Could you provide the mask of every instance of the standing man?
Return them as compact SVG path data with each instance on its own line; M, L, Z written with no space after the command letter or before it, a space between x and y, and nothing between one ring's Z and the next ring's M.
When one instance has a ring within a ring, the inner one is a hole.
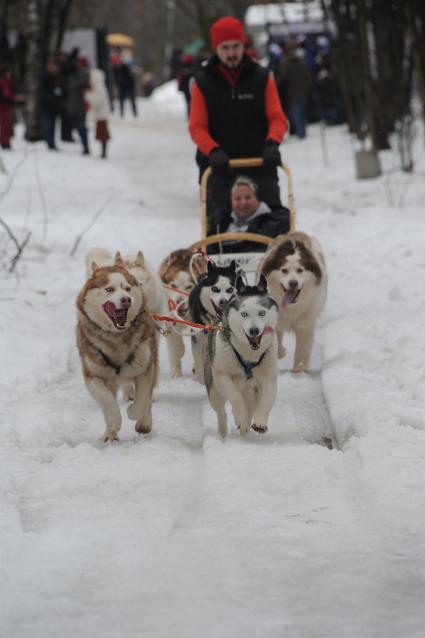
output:
M189 129L192 138L198 147L197 160L201 175L209 165L213 170L213 174L209 180L207 197L208 203L209 233L215 232L223 216L231 211L230 196L230 186L236 176L229 168L229 158L263 157L264 166L253 169L241 168L244 175L249 175L257 182L259 199L267 202L272 210L281 206L276 166L281 163L279 146L287 129L287 123L272 74L244 53L246 37L242 23L234 17L227 16L217 20L211 27L211 43L215 53L205 67L196 74L192 87Z
M306 138L306 127L308 116L308 101L313 85L313 76L307 61L302 55L302 51L292 48L288 50L286 58L283 60L277 73L279 86L281 86L287 102L288 112L291 124L291 133L294 132L301 139Z

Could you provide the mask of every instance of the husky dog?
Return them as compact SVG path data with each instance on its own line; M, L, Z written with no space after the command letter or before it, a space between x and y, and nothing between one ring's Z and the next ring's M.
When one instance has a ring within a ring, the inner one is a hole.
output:
M327 278L325 262L321 247L318 241L302 232L290 232L290 233L276 237L269 246L259 266L258 272L266 275L268 280L271 294L279 306L279 319L277 329L277 335L279 346L279 357L283 357L285 353L282 343L283 336L285 331L295 332L296 346L292 372L307 372L313 343L315 326L318 317L325 303L327 291Z
M208 336L208 346L205 361L205 380L210 402L218 417L218 432L224 437L227 432L227 422L225 408L225 399L230 400L235 422L243 435L251 428L260 433L266 432L268 416L276 398L278 369L277 362L277 340L275 330L277 324L278 312L277 303L269 296L266 277L262 274L256 286L245 285L241 277L236 279L236 294L226 305L222 317L223 331L216 331Z
M138 251L136 256L130 255L123 258L125 268L136 278L143 291L146 304L148 311L153 314L163 314L166 309L166 299L159 276L146 261L142 251ZM93 262L98 266L109 266L114 264L114 258L108 250L96 247L89 249L85 257L87 276L89 279L93 271Z
M193 259L194 254L191 250L185 249L178 249L169 254L162 262L159 269L159 275L165 287L165 297L177 307L180 317L184 319L189 319L188 298L189 294L196 284L199 277L206 271L206 262L202 259ZM171 373L172 377L182 377L182 372L181 360L185 351L184 339L175 330L171 330L166 339Z
M232 260L229 266L223 267L216 266L213 261L208 261L207 266L207 271L199 280L196 286L189 295L189 309L191 320L194 322L206 325L221 318L222 313L225 305L234 294L234 288L237 275L236 268L236 261ZM191 338L194 362L195 374L200 383L204 383L204 359L206 344L206 335L201 333Z
M134 401L127 411L129 418L136 421L135 431L145 434L150 432L152 427L151 404L152 391L156 382L158 353L157 334L153 321L147 316L144 296L136 278L125 269L123 262L118 256L112 266L97 267L94 262L92 275L84 285L77 299L78 316L77 333L77 343L82 364L85 382L89 392L98 403L103 413L106 424L106 430L103 436L104 442L117 440L122 420L116 398L118 386L124 383L135 382L135 396Z

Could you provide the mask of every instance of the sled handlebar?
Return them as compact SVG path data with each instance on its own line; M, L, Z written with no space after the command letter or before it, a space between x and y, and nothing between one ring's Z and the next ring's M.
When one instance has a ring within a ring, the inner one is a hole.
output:
M266 246L272 241L271 237L248 232L225 232L227 233L222 233L205 237L192 244L188 247L189 250L194 251L212 244L229 241L250 241L266 245Z

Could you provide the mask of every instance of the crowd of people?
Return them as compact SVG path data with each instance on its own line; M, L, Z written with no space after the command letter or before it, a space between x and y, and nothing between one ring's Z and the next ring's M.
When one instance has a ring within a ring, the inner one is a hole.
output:
M287 112L290 122L290 132L300 138L305 138L307 123L321 120L330 125L339 124L345 122L345 114L342 96L337 77L331 41L327 36L320 35L315 38L304 36L282 40L270 40L267 49L270 69L274 72L283 108Z
M89 142L86 118L88 111L93 121L95 133L95 139L99 141L101 146L101 157L107 158L107 145L110 138L108 121L111 105L106 85L104 72L100 69L90 68L87 58L79 55L78 49L74 49L68 54L60 51L55 58L49 60L41 82L41 109L44 138L50 150L57 151L56 134L57 123L60 123L60 139L64 142L75 142L74 133L78 135L84 156L90 154Z
M337 78L331 42L327 36L321 35L314 38L300 35L278 40L271 38L266 48L266 65L274 75L282 107L288 117L290 134L302 139L306 136L308 123L322 120L328 125L344 123L346 118L341 91ZM176 78L179 91L183 93L189 115L192 79L209 59L209 53L203 50L196 54L188 53L180 49L175 49L170 65L170 78ZM257 61L259 57L249 36L245 35L244 51L247 56Z
M289 212L280 202L277 168L282 162L280 146L287 132L302 138L306 137L307 123L313 119L322 119L333 125L343 120L342 102L332 63L331 42L324 36L317 37L313 46L309 39L302 37L284 42L271 41L267 49L269 62L267 67L257 61L257 54L240 21L230 15L217 20L210 29L212 56L201 51L197 56L176 50L171 63L171 77L175 77L186 101L190 135L197 147L196 156L200 179L208 166L212 169L207 191L208 235L228 230L235 232L243 230L272 236L289 231ZM109 95L103 71L90 67L87 60L75 49L68 54L60 52L49 62L41 80L41 115L44 138L49 150L58 151L56 125L60 122L60 139L64 142L75 142L74 135L78 134L84 156L90 153L86 116L90 112L94 123L95 139L100 142L101 157L106 158L110 136L108 122L114 96L118 99L120 115L124 116L125 106L128 101L133 115L137 117L137 80L141 75L141 69L135 65L130 49L121 51L111 57L113 86ZM2 147L9 150L14 107L24 104L24 96L14 92L10 68L4 66L0 71L0 142ZM229 160L241 157L263 157L263 166L233 171Z
M77 134L81 144L83 155L90 155L89 137L86 119L88 112L92 122L95 139L100 142L100 154L102 158L107 158L107 147L110 136L108 121L111 110L111 101L108 93L104 71L90 67L87 58L79 55L78 49L74 49L68 54L61 51L47 62L47 66L40 79L40 115L42 134L49 150L59 151L57 140L59 135L62 142L75 143L75 134ZM16 108L25 105L25 96L14 92L13 88L14 84L11 65L3 65L0 69L0 141L2 149L10 150Z

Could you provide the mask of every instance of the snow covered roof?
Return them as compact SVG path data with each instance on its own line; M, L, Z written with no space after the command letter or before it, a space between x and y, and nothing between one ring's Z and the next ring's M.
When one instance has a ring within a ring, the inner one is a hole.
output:
M245 19L245 23L248 28L264 26L269 23L283 23L287 22L291 23L298 22L322 22L324 19L323 12L319 1L313 0L308 3L303 2L279 3L257 5L253 5L248 8Z

